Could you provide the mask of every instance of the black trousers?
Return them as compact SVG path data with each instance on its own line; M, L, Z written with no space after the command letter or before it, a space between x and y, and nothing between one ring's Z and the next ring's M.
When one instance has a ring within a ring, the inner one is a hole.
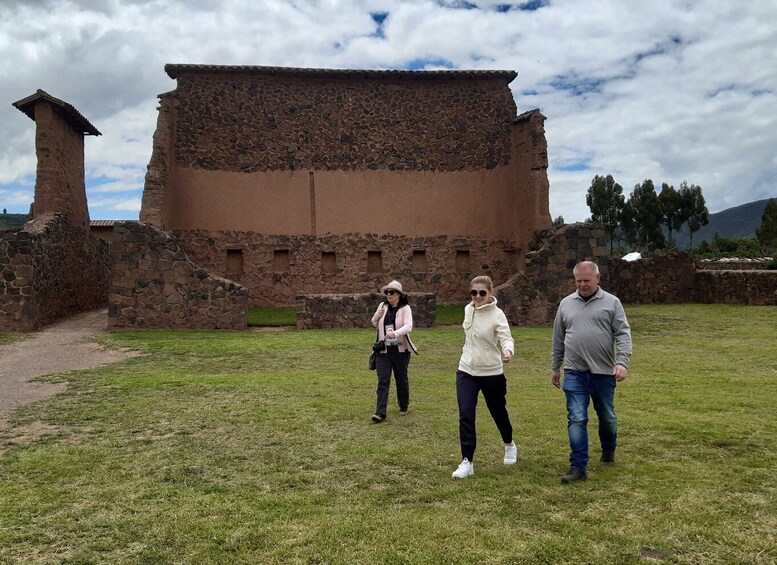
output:
M385 418L387 409L391 376L393 370L397 394L397 402L401 411L407 410L409 403L409 389L408 370L411 351L399 352L398 346L388 346L385 353L378 354L376 360L376 368L378 381L377 388L377 397L376 414Z
M462 457L472 461L474 456L477 442L476 435L476 410L479 392L482 392L488 408L505 444L512 443L512 427L506 407L506 398L507 388L504 374L483 377L479 376L474 376L462 371L456 371L456 387L459 412L459 428Z

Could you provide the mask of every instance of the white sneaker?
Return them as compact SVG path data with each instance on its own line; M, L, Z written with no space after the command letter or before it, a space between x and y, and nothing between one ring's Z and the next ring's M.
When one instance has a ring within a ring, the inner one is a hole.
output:
M474 475L474 468L472 463L466 458L464 458L457 468L452 474L453 478L463 479Z
M505 465L511 465L516 463L518 459L518 455L517 446L514 444L510 446L505 446L504 459L503 461Z

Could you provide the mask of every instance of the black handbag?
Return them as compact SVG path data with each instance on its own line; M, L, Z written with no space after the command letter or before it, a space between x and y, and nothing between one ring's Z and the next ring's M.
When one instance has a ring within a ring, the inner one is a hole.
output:
M378 340L379 334L379 328L376 332L376 340L372 347L372 352L369 358L368 366L370 370L376 370L376 360L378 353L385 349L385 342Z

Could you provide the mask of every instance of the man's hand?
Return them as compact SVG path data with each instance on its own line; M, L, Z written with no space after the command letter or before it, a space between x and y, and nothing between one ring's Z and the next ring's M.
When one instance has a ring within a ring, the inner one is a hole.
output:
M621 365L615 365L615 378L616 382L620 382L626 379L628 375L628 371L627 368Z
M551 381L553 385L557 388L561 388L560 376L560 372L558 371L551 371Z

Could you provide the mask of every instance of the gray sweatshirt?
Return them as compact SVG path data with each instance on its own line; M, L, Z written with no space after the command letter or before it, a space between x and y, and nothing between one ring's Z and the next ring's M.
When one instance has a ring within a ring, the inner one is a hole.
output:
M586 302L575 292L561 300L554 322L552 345L552 371L560 371L563 360L564 369L587 370L593 373L612 375L616 364L627 367L632 350L630 327L620 300L613 295L599 288L595 295Z

